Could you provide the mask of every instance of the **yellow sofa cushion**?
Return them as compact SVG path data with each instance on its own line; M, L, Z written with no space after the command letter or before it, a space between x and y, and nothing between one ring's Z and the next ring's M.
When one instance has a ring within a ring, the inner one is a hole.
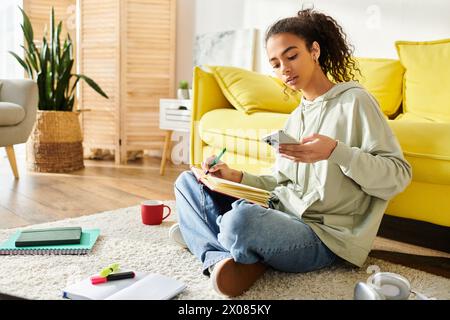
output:
M242 170L254 174L271 174L271 169L274 165L274 159L259 159L246 155L238 154L240 153L225 152L224 156L220 159L236 170ZM203 153L203 159L205 159L212 155L216 155L219 154L222 148L219 148L207 145L202 149Z
M389 124L399 141L405 156L413 168L413 180L417 182L450 185L450 125L446 123L427 122L423 121L420 122L404 117L399 120L390 120Z
M403 91L403 107L405 112L411 112L424 117L439 119L450 121L450 106L448 90L450 86L450 38L445 40L421 42L397 41L396 47L401 63L406 69L404 78Z
M447 213L450 212L450 202L446 200L450 191L450 185L445 185L433 183L434 182L428 183L413 181L407 188L406 190L390 200L386 210L386 214L403 218L417 220L431 223L443 226L450 227L450 215Z
M222 108L210 111L203 115L199 124L199 135L203 142L210 146L218 148L226 147L229 154L236 153L263 160L274 160L274 153L272 148L266 144L260 141L263 136L284 127L286 121L290 114L263 112L258 112L248 115L232 108Z
M222 91L214 77L212 73L204 70L198 66L194 66L193 89L193 103L196 107L193 108L192 113L192 121L199 121L202 115L207 112L216 108L222 108L231 107L230 103L223 94Z
M377 100L384 114L388 116L394 115L401 105L402 99L402 87L404 71L405 71L399 60L375 58L369 58L355 57L361 72L361 75L356 71L356 78Z
M300 104L300 92L295 92L288 88L286 90L282 82L277 78L236 67L220 66L208 66L211 70L224 95L235 108L248 114L256 112L267 111L281 113L290 113Z
M444 123L449 124L449 122L444 119L440 118L432 118L424 116L421 116L411 112L406 112L408 113L403 113L398 115L395 119L395 120L399 120L413 122L418 122L437 123Z

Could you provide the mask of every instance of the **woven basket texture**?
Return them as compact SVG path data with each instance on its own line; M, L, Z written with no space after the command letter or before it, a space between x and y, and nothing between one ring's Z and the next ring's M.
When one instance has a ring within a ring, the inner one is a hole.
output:
M27 144L28 152L28 158L27 162L29 170L39 172L52 172L59 173L70 172L84 168L83 156L82 135L77 113L73 112L51 111L38 111L36 123L33 129Z

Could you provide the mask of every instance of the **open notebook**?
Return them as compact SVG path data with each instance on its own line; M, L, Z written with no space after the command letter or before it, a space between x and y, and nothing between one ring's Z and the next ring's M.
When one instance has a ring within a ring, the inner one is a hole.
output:
M191 170L194 174L198 180L211 190L217 192L236 198L240 199L241 198L248 200L250 202L260 205L264 207L269 207L268 203L271 196L270 192L266 190L242 184L212 176L211 174L205 175L204 171L200 168L192 166Z
M78 300L167 300L172 298L184 290L186 286L184 282L162 275L153 273L149 274L141 272L136 272L135 278L115 281L109 281L105 283L94 285L90 282L90 277L85 279L80 282L71 285L63 289L63 297L67 299Z

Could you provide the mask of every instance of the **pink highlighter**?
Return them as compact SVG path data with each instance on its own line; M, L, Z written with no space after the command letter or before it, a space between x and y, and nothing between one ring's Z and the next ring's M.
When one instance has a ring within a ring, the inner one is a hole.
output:
M90 278L93 285L104 283L110 281L111 281L134 278L135 277L135 273L131 271L127 272L115 273L110 274L106 277L97 276L93 276Z

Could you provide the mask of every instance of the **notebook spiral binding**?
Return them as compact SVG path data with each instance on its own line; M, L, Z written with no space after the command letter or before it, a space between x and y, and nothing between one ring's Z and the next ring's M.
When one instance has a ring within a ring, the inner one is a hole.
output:
M0 255L83 255L89 253L90 249L25 249L21 250L17 249L10 249L8 250L0 250Z

